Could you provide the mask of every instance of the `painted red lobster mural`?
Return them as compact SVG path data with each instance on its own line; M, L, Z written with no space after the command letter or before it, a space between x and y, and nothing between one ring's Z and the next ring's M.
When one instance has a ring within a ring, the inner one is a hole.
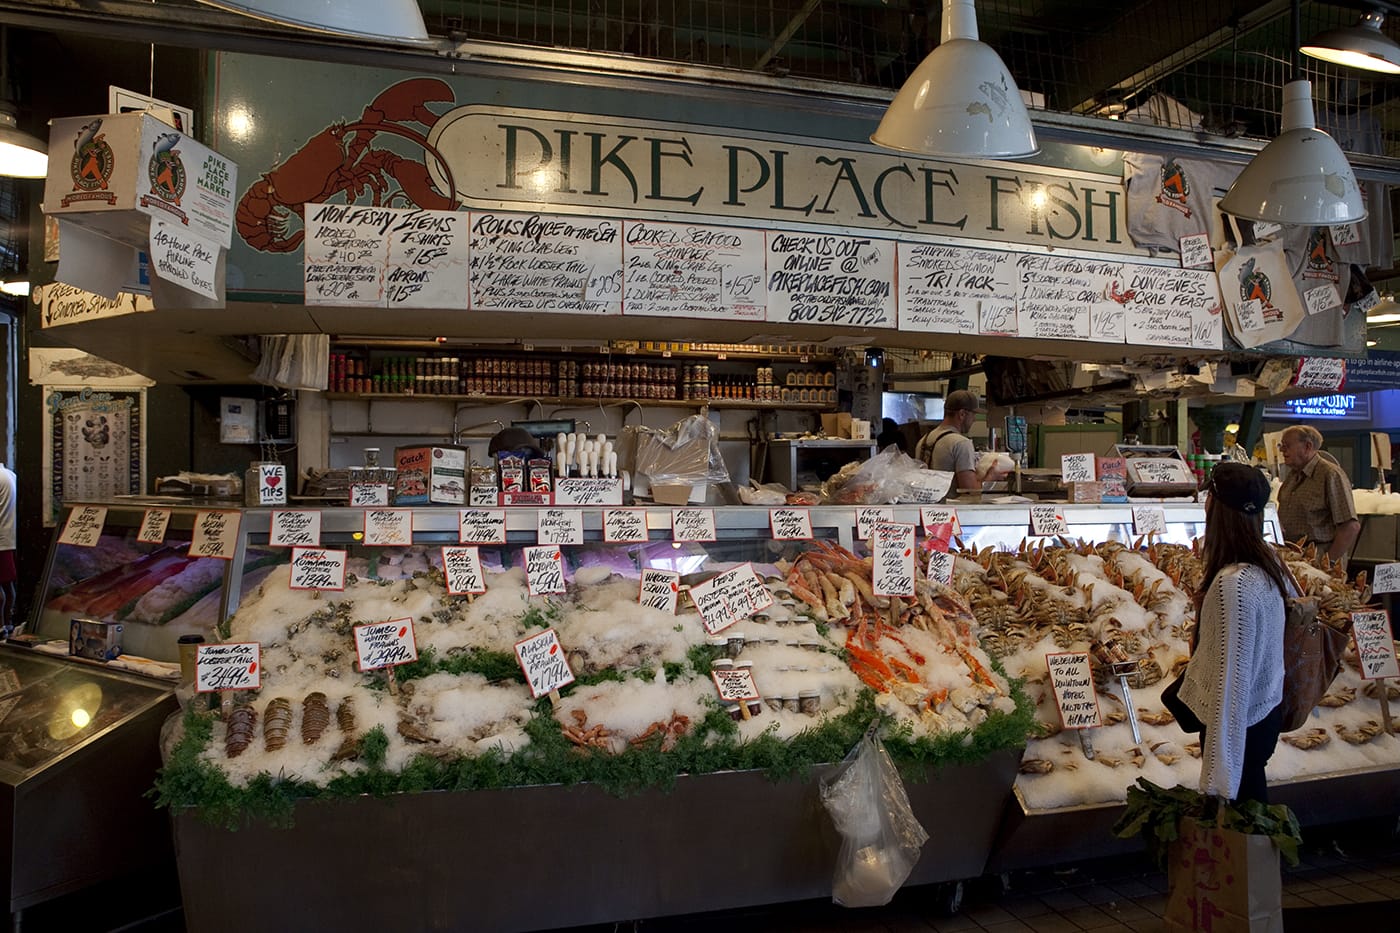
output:
M440 154L428 144L426 135L402 125L411 122L430 130L440 116L426 106L431 102L455 102L453 91L446 82L433 78L413 78L394 84L378 95L363 111L358 123L334 123L315 135L293 155L251 185L237 204L235 219L239 234L252 249L268 252L290 252L302 245L304 230L291 230L291 214L302 218L305 204L326 202L343 193L346 203L352 203L369 191L374 206L391 206L398 197L425 209L450 210L456 208L456 192L450 169ZM436 161L449 188L444 195L434 186L425 163L402 157L390 151L370 147L378 133L388 133L412 140ZM397 183L398 189L390 192L390 179Z

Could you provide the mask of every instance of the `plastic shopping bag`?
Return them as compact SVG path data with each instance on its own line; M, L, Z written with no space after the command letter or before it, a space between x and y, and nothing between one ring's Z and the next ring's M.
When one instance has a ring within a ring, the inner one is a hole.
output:
M838 771L822 782L821 798L842 840L833 881L833 901L845 907L879 906L888 903L915 867L928 836L914 816L905 789L896 768L872 727L847 757Z

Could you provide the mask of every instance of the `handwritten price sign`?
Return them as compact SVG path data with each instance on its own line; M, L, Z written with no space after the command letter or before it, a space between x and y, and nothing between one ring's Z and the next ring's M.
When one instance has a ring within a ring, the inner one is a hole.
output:
M225 690L248 690L259 689L261 685L260 644L253 643L214 644L198 645L196 657L196 692L206 693Z
M622 504L622 481L616 478L596 477L584 477L580 478L561 478L557 480L554 491L554 500L557 505L595 506L613 506Z
M915 528L913 524L887 522L876 525L873 530L873 563L872 586L875 594L889 596L914 596L915 568Z
M83 506L72 509L59 539L60 543L84 547L95 547L98 543L107 514L107 508L98 506Z
M350 486L349 507L370 508L380 506L385 506L389 504L389 485L384 483L357 483Z
M1084 729L1102 725L1089 660L1088 653L1046 654L1046 660L1055 699L1065 729Z
M776 540L810 540L813 536L810 512L805 509L771 509L769 514L770 520L771 537Z
M730 669L728 670L712 670L712 678L715 684L720 698L726 702L740 702L761 699L750 669Z
M354 632L359 668L362 672L406 664L418 659L412 621L409 617L385 622L354 626Z
M689 593L701 616L702 625L708 633L713 635L735 623L771 605L773 601L771 593L756 576L751 564L746 563L719 574L704 583L691 586Z
M672 541L683 542L687 541L708 542L716 541L717 536L713 509L704 508L692 509L688 508L682 509L672 509Z
M451 595L463 595L484 593L486 588L479 558L479 548L472 546L465 547L443 547L442 552L447 591Z
M642 573L639 594L639 604L670 614L675 614L678 602L680 573L646 568Z
M556 546L567 545L582 545L584 540L583 515L582 510L572 509L543 509L538 513L537 540L539 544Z
M927 576L931 579L946 585L951 585L955 559L951 554L946 551L933 550L929 555L927 570Z
M539 698L573 682L575 678L571 671L555 630L551 628L514 644L514 649L521 667L526 676L533 698Z
M1361 669L1361 676L1366 679L1375 679L1400 676L1400 663L1397 659L1389 616L1385 610L1352 612L1353 636Z
M1319 389L1332 391L1339 390L1346 382L1346 363L1345 359L1309 357L1300 361L1294 384L1301 388Z
M1180 237L1179 242L1182 268L1191 269L1213 267L1214 263L1213 254L1210 244L1209 233L1199 233Z
M1314 315L1339 306L1343 302L1335 284L1328 283L1306 290L1303 294L1305 306L1309 315Z
M1400 563L1391 563L1377 566L1374 571L1373 593L1380 594L1400 591Z
M1166 527L1164 510L1156 507L1133 507L1132 512L1135 535L1145 535L1151 533L1166 533Z
M528 591L530 595L539 595L565 592L565 585L562 558L562 554L556 545L526 547L522 549L526 567Z
M365 512L365 526L363 542L366 546L406 546L412 543L412 512L408 510L380 510L372 509Z
M1079 482L1092 482L1096 481L1095 455L1091 453L1062 454L1062 479L1064 483Z
M236 548L236 539L242 515L237 511L222 510L197 512L189 552L190 556L209 557L228 560L233 558Z
M501 509L473 510L459 510L459 544L504 544L506 540L506 526L505 511Z
M470 486L468 504L474 507L489 507L499 504L499 490L493 485L475 484Z
M1044 536L1065 535L1069 533L1069 528L1063 515L1057 512L1056 506L1032 506L1030 512L1031 534Z
M892 522L894 518L893 508L856 508L856 535L859 540L868 540L871 536L873 527L882 522Z
M142 523L137 535L137 542L157 544L163 543L172 513L169 509L148 509L144 513Z
M604 541L612 543L646 543L649 538L646 512L642 509L603 509L602 516Z
M272 512L269 546L278 547L319 546L321 534L321 512L314 510L298 510L296 511L276 511Z
M305 547L295 547L292 552L290 588L298 590L344 590L347 551Z

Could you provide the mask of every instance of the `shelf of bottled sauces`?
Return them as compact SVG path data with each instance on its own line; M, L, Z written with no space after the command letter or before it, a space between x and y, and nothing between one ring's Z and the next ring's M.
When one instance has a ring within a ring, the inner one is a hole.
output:
M613 398L692 401L731 400L814 405L835 404L835 374L832 368L797 362L782 366L753 365L750 359L725 363L679 361L675 362L616 355L598 359L532 354L399 353L371 351L362 353L338 352L331 353L328 388L331 393L402 396L554 396L572 398Z

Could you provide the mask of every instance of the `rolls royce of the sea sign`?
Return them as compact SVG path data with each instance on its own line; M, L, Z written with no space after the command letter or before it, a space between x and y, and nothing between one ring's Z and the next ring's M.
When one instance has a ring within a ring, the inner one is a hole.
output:
M601 215L637 219L690 217L780 225L861 228L906 235L943 235L1008 243L1071 246L1102 252L1139 254L1126 236L1124 192L1119 177L1071 171L938 162L879 151L868 145L707 126L580 113L508 108L461 102L453 85L443 79L419 77L393 83L371 98L357 114L326 113L327 126L301 138L298 148L274 165L250 163L252 181L238 202L238 235L252 249L273 254L297 250L304 238L303 214L306 204L328 202L384 206Z

